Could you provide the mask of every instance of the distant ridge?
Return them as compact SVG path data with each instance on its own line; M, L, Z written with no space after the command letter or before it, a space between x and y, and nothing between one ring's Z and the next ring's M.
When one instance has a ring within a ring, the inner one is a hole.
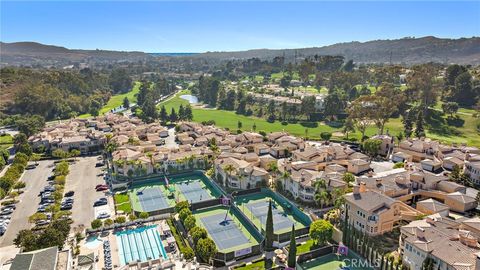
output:
M189 56L198 54L200 53L193 53L189 52L191 53L184 52L170 53L164 53L158 52L156 53L149 53L150 55L157 56Z
M364 42L354 42L339 43L327 46L307 48L274 50L268 49L257 49L244 51L193 53L147 53L136 51L83 50L69 49L63 47L30 42L0 43L0 62L1 66L10 65L26 65L59 66L82 62L92 63L99 62L132 62L150 60L158 58L178 57L187 58L202 58L207 60L222 61L238 59L246 59L256 57L262 59L271 59L277 56L284 56L291 61L296 57L303 58L315 55L341 55L358 63L399 63L408 65L428 62L447 63L470 64L476 65L480 64L480 37L451 39L428 36L419 38L406 38L390 40L376 40Z
M285 55L286 58L303 57L317 55L341 55L348 59L352 59L358 63L396 63L413 64L430 62L447 63L472 64L480 64L480 37L453 39L439 38L431 36L417 38L406 38L390 40L376 40L364 42L352 41L354 42L339 43L327 46L307 48L270 50L271 49L260 49L232 52L211 52L195 55L195 57L200 57L216 59L246 59L256 57L263 59L269 59L277 56L281 56Z
M106 62L139 61L148 59L154 57L146 53L137 51L122 51L96 50L90 50L68 49L64 47L43 44L35 42L20 42L8 43L0 42L0 63L3 65L54 65L58 66L70 64L77 62Z

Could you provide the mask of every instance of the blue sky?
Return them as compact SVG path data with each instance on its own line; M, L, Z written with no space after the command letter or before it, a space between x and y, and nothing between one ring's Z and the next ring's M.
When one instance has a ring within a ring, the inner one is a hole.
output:
M292 48L320 46L341 42L381 39L392 39L410 36L420 37L429 35L452 38L480 36L480 1L458 2L443 1L407 2L382 1L296 2L275 2L271 1L257 2L248 1L240 2L225 1L205 2L176 2L154 1L145 2L109 1L100 2L92 1L75 2L69 1L39 2L11 1L2 1L0 3L0 40L5 42L26 41L33 41L72 48L89 49L136 50L150 52L184 52L229 51L262 48Z

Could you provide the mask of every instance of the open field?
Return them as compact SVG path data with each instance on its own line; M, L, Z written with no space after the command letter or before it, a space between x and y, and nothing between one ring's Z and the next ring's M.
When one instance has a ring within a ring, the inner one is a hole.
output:
M11 135L7 134L0 136L0 149L7 148L8 148L13 145L13 137Z
M102 107L99 111L99 115L102 115L117 107L121 106L125 97L129 99L130 103L136 103L137 99L136 95L138 94L140 87L140 82L135 82L133 88L128 92L123 94L113 95L109 100L106 105ZM79 116L79 118L87 118L93 116L90 114L84 114Z
M335 127L323 122L305 123L299 122L294 124L292 123L285 125L278 121L272 123L268 122L264 119L252 116L239 115L232 111L219 110L202 108L198 106L193 106L193 121L198 122L213 120L215 121L216 126L233 130L237 130L238 121L242 122L242 131L252 131L254 123L256 126L256 131L274 132L283 130L295 136L308 137L311 139L320 139L320 132L341 132L341 127ZM434 139L447 143L466 143L473 146L480 146L480 137L476 129L476 124L480 121L472 116L473 110L465 109L460 109L458 115L460 120L451 122L446 116L437 116L434 122L427 123L427 136ZM173 98L159 105L164 105L169 113L172 107L178 109L179 104L187 105L189 102L178 97L183 94L188 94L189 90L183 90ZM391 118L385 127L385 131L388 130L390 134L396 135L403 131L403 126L401 118ZM372 125L367 129L366 136L376 135L378 131L376 127ZM349 134L349 137L359 140L361 135L359 132ZM333 137L340 138L334 135Z
M285 125L278 121L271 123L266 121L265 119L252 116L246 116L237 114L233 111L229 111L212 109L207 109L194 106L193 111L194 116L193 121L198 122L213 120L215 121L216 126L233 130L237 130L238 121L242 122L242 131L251 131L255 123L256 127L256 131L272 132L285 130L291 134L302 137L307 136L312 139L320 139L320 132L337 132L341 131L341 128L332 127L321 122L313 123L303 123L299 122L294 124L293 123ZM180 104L187 105L188 101L184 100L178 96L191 93L187 90L183 90L173 98L165 102L160 103L159 105L165 105L167 112L170 112L172 107L178 109ZM392 119L386 126L392 134L396 134L403 128L400 119ZM367 130L367 135L374 135L377 131L375 127L372 127ZM360 138L360 133L353 133L348 136Z

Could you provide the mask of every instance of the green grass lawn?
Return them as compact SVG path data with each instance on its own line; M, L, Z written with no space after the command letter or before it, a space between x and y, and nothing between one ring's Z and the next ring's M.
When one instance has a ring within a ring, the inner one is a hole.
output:
M130 198L129 200L129 195L127 194L115 194L114 197L115 204L119 204L127 202L129 202Z
M2 136L0 136L0 149L6 149L12 146L13 144L13 138L10 134L6 134Z
M3 144L12 145L13 143L13 138L10 134L6 134L1 136L0 137L0 145L5 145Z
M129 195L127 194L115 194L114 197L115 205L116 209L124 212L125 213L129 213L132 211L132 207L130 201Z
M242 131L251 131L255 123L256 127L256 131L274 132L283 130L288 132L293 135L300 136L306 136L306 131L309 138L320 139L320 132L336 132L341 130L340 128L332 127L323 123L315 123L314 126L308 127L299 123L283 125L278 120L273 123L267 122L265 119L252 116L246 116L237 114L233 111L229 111L194 107L193 112L194 117L193 121L198 122L214 120L217 127L228 128L231 130L237 130L238 121L242 121ZM170 100L160 103L159 106L164 105L168 113L170 113L172 107L178 111L179 104L187 105L189 102L178 97L183 94L189 94L189 90L183 90ZM392 119L386 126L392 134L396 134L404 128L399 118L395 119ZM367 135L373 135L377 133L377 129L372 126L367 131ZM354 133L348 136L360 138L360 133Z
M256 126L256 131L274 132L283 130L293 135L303 137L307 136L311 139L320 139L320 132L340 132L341 128L328 125L324 122L308 123L291 123L284 125L278 121L271 123L262 118L251 116L238 115L234 111L230 111L193 107L193 121L198 122L214 120L217 127L227 128L233 131L237 130L238 121L242 122L242 131L252 131L254 123ZM442 116L437 119L438 123L431 122L427 127L427 137L447 143L466 143L472 146L480 146L480 136L476 129L476 124L480 120L468 114L473 110L461 109L465 114L458 114L460 120L453 123L449 123L446 116ZM172 107L178 110L179 104L187 105L189 102L178 97L183 94L189 94L189 90L183 90L170 100L160 103L160 106L164 104L169 114ZM389 134L396 135L403 131L403 126L401 118L391 118L385 126L385 133L388 128ZM377 128L373 125L367 129L366 135L371 136L378 133ZM359 140L361 135L358 131L349 135L350 138L354 137Z
M310 251L312 248L313 246L315 249L314 244L314 243L312 239L310 239L303 243L301 245L297 246L297 255L305 253Z
M123 101L126 96L129 99L130 103L136 103L137 99L136 94L138 94L140 87L141 83L136 81L132 89L128 92L123 94L113 95L109 100L106 105L102 107L99 111L99 115L102 115L119 106L123 104ZM79 116L79 118L87 118L93 116L90 114L84 114Z
M239 267L235 267L234 269L239 270L261 270L265 269L265 264L264 260L261 260L244 266ZM272 265L273 268L276 265Z
M319 89L316 88L312 86L300 86L298 87L294 87L295 91L300 91L312 93L317 94L328 94L328 90L327 88L323 86ZM290 91L292 90L290 89L289 89Z

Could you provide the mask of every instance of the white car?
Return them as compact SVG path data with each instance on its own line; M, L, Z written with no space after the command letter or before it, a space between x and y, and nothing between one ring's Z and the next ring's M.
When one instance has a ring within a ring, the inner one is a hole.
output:
M106 212L102 212L97 215L97 219L102 219L109 218L110 216L110 214Z

